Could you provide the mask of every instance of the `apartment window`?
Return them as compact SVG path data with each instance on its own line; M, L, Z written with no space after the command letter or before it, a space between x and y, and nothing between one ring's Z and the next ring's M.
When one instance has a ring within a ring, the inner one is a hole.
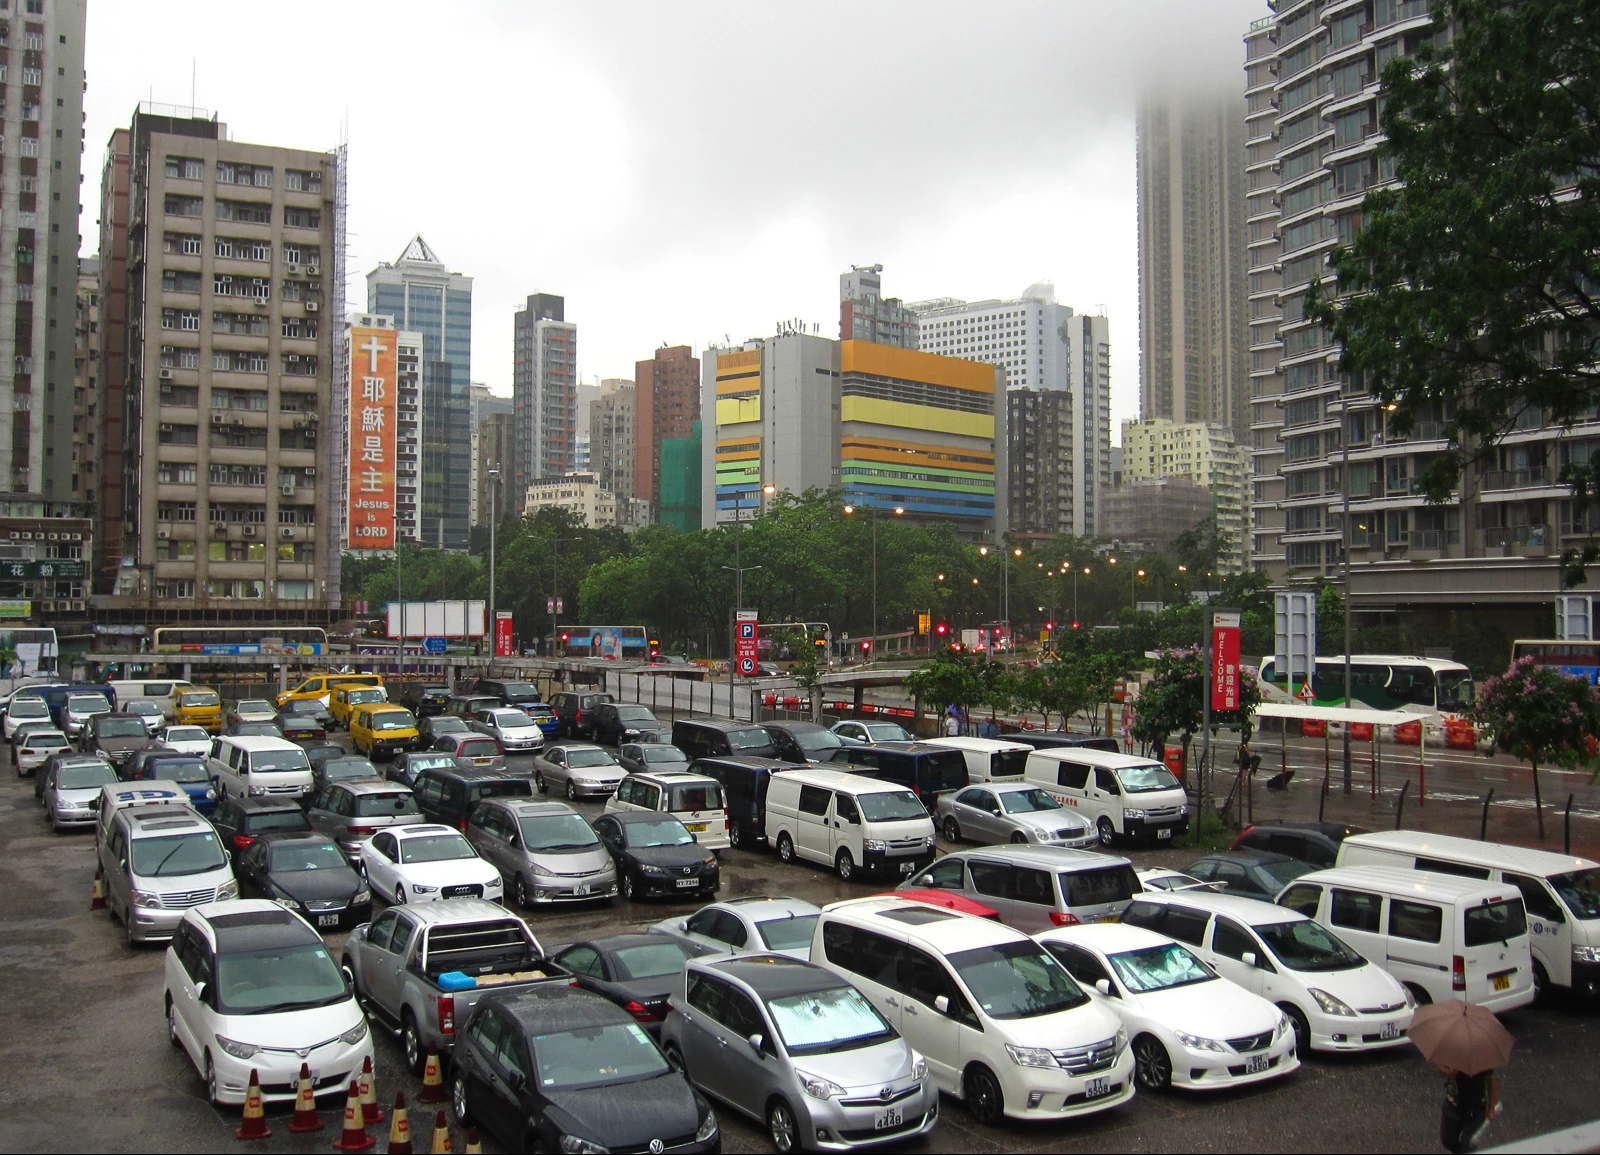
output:
M1281 169L1281 182L1286 183L1311 172L1322 165L1323 148L1308 148L1308 149L1283 159Z
M318 172L290 169L285 169L285 187L290 190L317 193L321 192L322 182L322 174Z
M285 318L282 323L282 336L287 338L308 339L316 339L318 332L318 327L315 320L307 318Z
M296 302L303 300L303 282L287 280L281 284L281 293L283 301Z
M213 332L238 335L269 336L269 319L262 315L215 312L213 316Z
M162 444L183 445L197 445L197 427L193 425L165 423L161 423L158 428L158 442Z
M153 583L154 596L158 598L164 598L188 600L195 598L196 582L191 579L178 580L170 579L160 579Z
M168 254L175 255L200 255L202 250L202 237L198 235L168 232L163 235L163 251Z
M1285 547L1287 564L1291 567L1314 568L1321 566L1322 552L1321 543L1310 542L1308 543L1288 543Z
M200 292L200 274L196 272L188 272L179 270L167 269L163 271L162 284L163 291L171 291L195 293Z
M1388 544L1404 544L1409 542L1411 534L1411 510L1389 510L1384 513L1385 534Z
M1301 507L1285 510L1285 532L1311 532L1321 530L1323 526L1322 516L1323 512L1322 507Z
M243 599L248 600L261 599L264 595L264 581L249 579L214 579L207 582L207 592L210 597L222 599Z
M1370 157L1363 157L1337 166L1334 170L1334 186L1336 195L1340 197L1352 196L1373 184L1373 169Z
M1411 490L1411 462L1409 457L1396 457L1385 460L1385 489L1388 494L1408 494Z
M278 581L278 595L281 600L308 600L313 597L314 583L307 581Z
M291 227L310 229L320 229L320 211L290 207L286 207L284 211L284 225Z
M1315 218L1290 227L1283 232L1283 245L1285 251L1291 251L1305 247L1323 239L1323 222L1321 218Z
M192 522L196 521L196 504L192 502L159 502L158 507L158 521Z
M199 217L203 215L203 199L198 197L191 197L169 194L164 197L164 211L166 215L193 217Z
M1284 409L1284 425L1291 426L1313 424L1323 420L1323 399L1318 397L1288 403Z
M1316 95L1314 80L1309 79L1283 91L1281 105L1282 112L1286 114L1309 103Z
M270 206L243 202L230 201L217 199L215 214L217 220L229 220L250 223L271 224L271 213Z
M260 411L266 411L268 395L265 390L245 389L213 388L211 392L211 408L216 409L230 409Z
M1320 439L1316 434L1288 438L1285 442L1285 457L1287 461L1292 462L1308 461L1320 456Z
M1362 36L1361 28L1364 12L1360 9L1356 9L1343 17L1330 22L1330 49L1338 49L1358 43Z
M159 462L157 482L165 483L192 484L196 482L197 473L196 464L190 463Z
M1331 184L1328 178L1324 178L1296 189L1283 197L1282 211L1283 217L1291 217L1324 203L1328 198Z
M198 387L191 385L186 386L162 382L160 390L160 403L165 406L185 407L192 408L198 406ZM18 394L19 397L27 395Z
M1335 147L1344 147L1357 144L1372 133L1372 124L1370 111L1364 108L1337 118L1333 122L1335 133Z
M316 376L318 369L318 360L315 355L295 354L288 354L282 356L282 373L289 375Z
M43 78L41 69L32 67L24 67L22 70L22 83L25 85L42 85Z
M1304 141L1317 134L1320 129L1320 119L1314 115L1307 115L1281 127L1281 135L1280 146L1286 148Z
M292 244L285 244L282 249L283 259L286 263L294 264L298 264L302 263L302 251L300 246Z

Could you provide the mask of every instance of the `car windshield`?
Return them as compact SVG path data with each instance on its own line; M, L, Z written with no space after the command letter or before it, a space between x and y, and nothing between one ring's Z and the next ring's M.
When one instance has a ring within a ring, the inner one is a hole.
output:
M415 729L415 720L409 712L401 711L386 711L375 716L372 725L372 729L381 731L386 730Z
M105 762L64 766L57 771L56 788L62 790L86 789L105 785L117 781L115 770Z
M540 1092L588 1088L634 1082L661 1076L672 1069L657 1046L640 1026L631 1022L533 1036L532 1043Z
M696 812L722 809L724 804L721 786L715 783L692 783L671 787L668 809L673 812Z
M619 721L657 721L650 709L640 706L623 706L617 708L617 716Z
M231 735L241 737L251 736L270 737L281 736L281 732L274 722L264 721L238 722L230 731Z
M162 709L158 703L144 700L139 700L128 703L121 707L125 712L145 716L153 716L162 714Z
M525 848L533 852L575 850L589 848L599 843L592 829L582 817L574 813L520 818L519 825Z
M1006 943L954 953L946 956L984 1012L994 1019L1020 1019L1055 1013L1082 1005L1089 999L1062 966L1034 941Z
M321 716L327 710L318 699L302 699L289 701L283 708L283 713L291 715L301 714L313 717ZM265 704L270 710L270 704Z
M750 728L728 731L726 735L729 745L735 751L740 750L767 747L771 745L771 738L763 728Z
M635 747L637 755L644 761L648 763L665 762L688 762L687 756L675 746L667 745L644 744Z
M928 811L912 792L908 790L863 793L857 798L863 815L870 822L920 819L927 819Z
M14 718L18 719L47 717L49 712L47 704L43 700L35 698L25 698L23 699L14 699L7 708L7 713Z
M692 843L694 838L680 821L674 820L650 820L625 824L627 844L631 847L640 848L685 845Z
M322 775L327 781L377 776L376 767L367 759L347 758L331 758L322 764Z
M1164 944L1108 956L1113 968L1122 984L1134 993L1150 992L1210 981L1216 978L1195 955L1177 943Z
M1307 919L1254 926L1254 930L1283 965L1292 971L1319 972L1353 969L1365 965L1363 957L1315 922Z
M203 873L220 869L226 862L219 840L213 831L207 830L177 835L134 839L130 844L132 873L143 878L165 877Z
M304 831L310 829L309 822L303 812L297 808L249 814L247 818L248 828L252 833L262 833L276 831Z
M1026 813L1058 809L1062 808L1061 803L1041 789L1034 788L1026 790L1001 792L999 797L1006 813Z
M257 750L250 754L250 768L252 772L267 771L282 771L309 770L310 766L304 751L297 749L290 750Z
M358 817L401 816L420 813L413 795L408 791L396 791L387 793L361 794L356 796L356 813Z
M414 773L427 769L450 767L454 766L454 758L449 754L413 755L407 758L404 765L407 770Z
M899 725L891 723L864 724L864 729L870 740L874 742L908 742L914 740L912 735Z
M467 730L467 726L461 718L454 716L434 716L429 722L431 732L436 735L442 735L448 733L459 732Z
M58 733L39 733L28 735L23 744L25 748L36 751L54 749L69 748L69 743L65 736Z
M1173 774L1164 766L1158 763L1151 763L1142 765L1121 768L1116 771L1116 775L1124 790L1130 794L1135 794L1178 789L1180 784Z
M326 1006L343 1001L349 997L343 976L324 947L319 944L301 944L246 952L220 954L216 960L216 997L218 1013L234 1015L274 1013Z
M185 707L212 707L220 705L220 697L214 692L206 691L184 693L180 699L180 706Z
M346 693L347 701L352 704L364 704L385 701L384 691L373 689L365 689Z
M801 749L808 754L823 753L839 748L844 744L839 736L828 730L798 729L790 733Z
M1600 919L1600 868L1588 868L1583 870L1551 876L1549 881L1570 911L1581 920L1591 920Z
M609 752L598 749L576 749L568 751L567 766L575 768L586 768L612 766L617 764L615 759Z
M235 706L236 712L265 713L274 713L275 709L270 702L260 699L239 700Z
M136 718L113 718L99 721L94 728L98 738L144 738L146 734L144 724Z
M341 851L330 842L319 843L305 842L277 846L272 849L269 870L276 872L327 870L347 865Z
M476 853L467 840L458 834L443 834L404 839L400 844L401 863L420 863L475 858Z
M105 697L98 695L73 695L68 698L67 707L70 712L79 713L110 712L110 703Z
M526 714L520 711L505 710L496 712L493 716L494 721L501 729L515 729L533 727L534 723Z
M503 684L503 695L508 698L517 697L539 697L539 692L536 686L531 683L523 682L508 682Z
M757 928L763 941L769 949L777 951L804 949L809 947L818 918L814 913L766 920L757 924Z
M684 969L684 961L690 954L682 945L670 940L655 944L624 947L614 952L612 957L620 980L638 980L679 975Z
M1316 865L1297 859L1287 859L1282 861L1273 861L1258 863L1259 868L1270 877L1277 886L1282 887L1300 876L1317 869Z
M196 757L183 759L154 759L145 764L149 777L189 784L206 782L210 781L210 775L204 762Z
M768 1000L766 1004L778 1033L791 1056L846 1051L877 1044L893 1038L896 1034L865 996L852 986L834 988Z
M178 726L167 728L164 732L164 737L167 742L191 742L200 741L209 742L209 734L204 728L197 726Z

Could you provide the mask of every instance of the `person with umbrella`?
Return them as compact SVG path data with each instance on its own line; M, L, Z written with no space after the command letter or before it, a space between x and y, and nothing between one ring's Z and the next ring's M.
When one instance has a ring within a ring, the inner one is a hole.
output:
M1407 1033L1423 1058L1438 1067L1445 1077L1445 1099L1441 1119L1440 1143L1450 1152L1470 1152L1499 1111L1496 1070L1506 1065L1515 1041L1490 1010L1458 999L1417 1008Z

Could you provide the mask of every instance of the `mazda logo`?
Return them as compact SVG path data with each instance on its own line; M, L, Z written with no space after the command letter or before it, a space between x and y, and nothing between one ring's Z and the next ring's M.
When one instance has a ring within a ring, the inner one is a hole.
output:
M692 868L687 866L682 868L682 872L684 875L688 875L692 873Z
M652 1139L649 1143L649 1151L655 1155L660 1155L664 1150L664 1143L660 1138Z

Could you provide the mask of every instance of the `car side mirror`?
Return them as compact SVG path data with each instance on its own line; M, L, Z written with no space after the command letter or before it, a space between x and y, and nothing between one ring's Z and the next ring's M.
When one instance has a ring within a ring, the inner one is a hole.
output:
M129 867L128 858L121 858L119 861L119 868L125 875L128 871Z
M1093 983L1094 987L1103 997L1111 997L1111 985L1108 978L1100 978Z
M200 981L195 984L196 990L196 997L201 1003L205 1001L208 984L204 981Z
M1252 951L1246 951L1241 956L1241 961L1244 965L1254 968L1258 966L1258 957L1256 953Z
M507 1072L506 1081L513 1091L521 1091L525 1082L525 1077L523 1072L511 1070Z
M520 839L517 833L513 832L509 837L508 841L510 846L517 849L520 845Z
M758 1032L750 1034L746 1040L752 1051L760 1055L764 1041L763 1035Z
M947 995L941 995L936 996L933 1005L934 1009L939 1013L944 1015L948 1015L950 1011L950 1001Z
M354 984L354 974L348 966L341 966L340 970L343 976L347 989L352 988Z

